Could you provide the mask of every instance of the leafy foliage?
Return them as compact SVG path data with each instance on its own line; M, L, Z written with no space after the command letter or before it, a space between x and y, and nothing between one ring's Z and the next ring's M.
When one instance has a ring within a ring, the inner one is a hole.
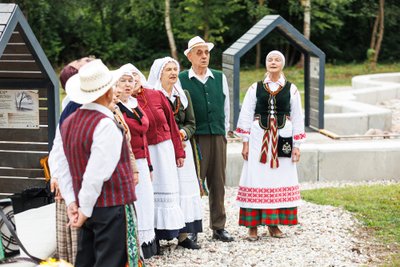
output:
M2 2L13 2L19 4L40 43L54 66L59 66L80 57L91 54L101 58L109 64L116 66L130 62L147 69L155 58L170 54L164 24L164 1L156 0L116 0L110 1L92 0L4 0ZM303 8L298 0L266 0L261 7L258 0L171 0L172 27L175 35L178 51L181 55L191 37L198 35L216 44L211 57L211 65L219 67L221 63L221 53L253 26L256 21L267 14L279 14L301 32L303 25ZM365 61L375 14L377 9L377 0L312 0L311 5L311 41L326 53L328 62L335 63ZM398 0L385 0L385 33L379 59L383 61L398 61L400 57L398 28L400 24ZM296 64L300 53L277 33L273 32L261 41L263 56L272 49L284 50L288 65ZM251 49L242 60L242 67L254 65L255 49ZM184 60L186 67L188 62Z

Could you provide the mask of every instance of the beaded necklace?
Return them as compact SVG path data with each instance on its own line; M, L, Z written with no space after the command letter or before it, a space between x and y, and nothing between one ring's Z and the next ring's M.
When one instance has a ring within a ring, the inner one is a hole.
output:
M181 106L181 101L179 96L175 96L176 100L176 107L174 111L173 112L174 116L175 115L179 112L180 104Z

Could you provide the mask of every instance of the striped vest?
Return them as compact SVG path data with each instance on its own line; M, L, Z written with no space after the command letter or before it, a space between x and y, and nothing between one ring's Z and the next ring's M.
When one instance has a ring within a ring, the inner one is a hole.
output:
M84 173L90 156L93 139L93 133L100 120L107 117L103 113L93 110L79 109L66 119L63 124L61 130L64 151L69 165L75 197L78 203L78 194L80 190L82 182L82 178ZM122 205L130 203L136 200L135 191L133 180L133 172L131 168L128 146L125 137L123 137L122 149L119 162L110 179L103 184L102 190L97 200L95 207L108 207Z

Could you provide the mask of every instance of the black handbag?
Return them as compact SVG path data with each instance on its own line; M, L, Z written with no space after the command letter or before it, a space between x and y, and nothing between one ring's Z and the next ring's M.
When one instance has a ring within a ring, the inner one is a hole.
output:
M19 213L30 209L37 208L50 204L54 202L54 195L50 192L49 183L46 183L46 187L41 188L41 187L30 188L22 191L21 193L16 193L9 197L11 198L14 212L15 215Z
M293 145L293 141L292 137L283 137L279 136L278 139L278 157L286 157L290 158L292 153Z

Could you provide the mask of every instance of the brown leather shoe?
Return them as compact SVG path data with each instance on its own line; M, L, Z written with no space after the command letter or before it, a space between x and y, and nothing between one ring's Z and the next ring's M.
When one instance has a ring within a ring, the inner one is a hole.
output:
M281 231L278 227L279 226L268 226L268 230L271 237L276 238L283 238L287 236L283 233Z

